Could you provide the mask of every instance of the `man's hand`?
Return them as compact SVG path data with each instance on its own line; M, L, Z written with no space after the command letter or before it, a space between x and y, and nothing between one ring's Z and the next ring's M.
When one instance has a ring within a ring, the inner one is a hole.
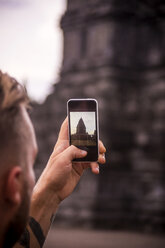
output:
M20 241L14 246L15 248L24 247L39 248L43 246L46 237L51 224L53 214L57 211L60 202L68 196L73 191L85 169L90 167L93 173L98 174L99 172L99 167L98 163L73 163L72 160L76 158L81 158L86 156L87 152L79 149L74 146L69 146L68 135L68 120L66 119L63 123L59 135L58 140L56 144L48 162L33 191L31 202L30 214L29 223ZM98 160L99 163L105 163L105 158L104 154L106 150L104 146L100 140L99 145L99 150L100 154Z
M54 148L53 152L43 173L38 183L42 182L43 185L47 190L56 195L57 203L58 204L69 195L71 194L78 182L85 169L90 167L93 173L98 174L99 172L99 167L98 163L94 162L90 163L78 163L72 162L72 159L85 157L88 152L81 150L74 146L69 146L68 135L68 119L66 118L61 127L59 135L58 140ZM99 143L99 155L98 162L102 164L105 163L105 155L106 150L104 146L100 140Z

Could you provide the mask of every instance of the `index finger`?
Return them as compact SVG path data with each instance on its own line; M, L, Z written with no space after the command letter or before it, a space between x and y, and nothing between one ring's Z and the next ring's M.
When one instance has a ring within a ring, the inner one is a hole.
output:
M59 134L58 140L68 140L68 117L66 117L61 126Z
M68 118L66 118L63 122L61 126L59 134L58 139L54 147L54 151L53 152L55 156L62 152L69 146L68 133Z
M99 141L99 153L103 154L104 153L106 152L106 149L102 141L100 139Z

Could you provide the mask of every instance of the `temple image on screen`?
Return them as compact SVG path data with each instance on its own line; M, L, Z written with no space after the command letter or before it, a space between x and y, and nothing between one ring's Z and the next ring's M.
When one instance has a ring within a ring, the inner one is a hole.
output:
M85 112L79 113L75 112L71 112L71 143L72 145L81 146L95 146L96 144L96 135L95 118L95 113L93 112Z

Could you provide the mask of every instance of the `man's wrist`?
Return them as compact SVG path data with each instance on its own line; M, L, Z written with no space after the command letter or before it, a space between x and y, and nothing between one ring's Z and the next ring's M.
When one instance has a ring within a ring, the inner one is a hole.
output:
M38 184L37 184L34 189L31 202L30 216L32 216L40 225L43 231L43 235L44 234L46 238L46 236L50 227L52 223L52 216L56 213L59 206L59 202L58 199L55 194L51 191Z
M41 186L41 183L37 183L35 187L34 188L32 198L32 202L36 202L38 206L42 207L47 208L50 210L52 210L52 214L54 214L58 208L60 203L60 200L55 192L56 191L51 190L45 186L43 183Z

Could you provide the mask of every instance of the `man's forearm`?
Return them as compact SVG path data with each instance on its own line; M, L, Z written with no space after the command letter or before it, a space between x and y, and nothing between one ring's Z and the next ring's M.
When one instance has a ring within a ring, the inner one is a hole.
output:
M21 247L30 248L39 247L39 248L43 246L44 242L49 230L55 214L57 210L58 206L57 200L55 196L52 192L48 192L44 189L41 189L37 184L34 189L31 202L30 215L28 224L20 240L14 247L16 248Z

